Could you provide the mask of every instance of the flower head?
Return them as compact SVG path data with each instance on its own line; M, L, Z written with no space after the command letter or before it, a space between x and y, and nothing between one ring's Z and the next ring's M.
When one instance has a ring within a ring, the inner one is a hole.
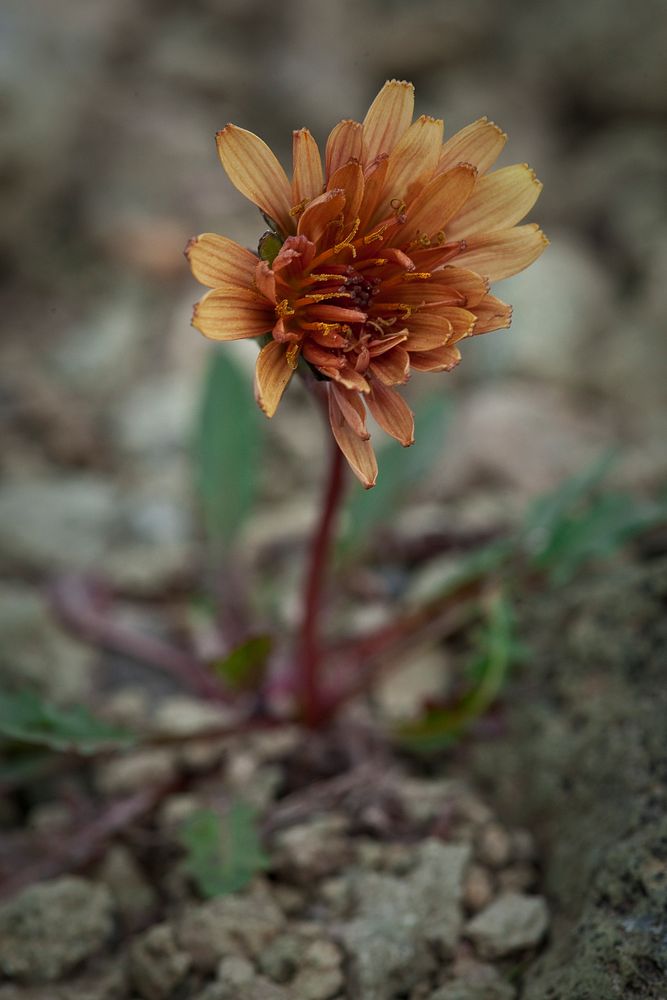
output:
M191 240L186 250L195 277L211 289L196 306L192 324L210 339L231 340L271 334L258 356L254 392L263 412L272 417L300 358L326 383L332 433L356 475L366 488L374 485L378 469L366 424L367 409L384 430L406 446L413 442L413 415L396 387L406 383L412 371L449 371L460 361L459 340L509 326L512 308L489 293L490 282L517 273L538 258L548 241L536 225L517 226L535 203L542 186L526 163L487 173L505 145L506 134L484 117L443 141L443 120L422 116L413 122L414 89L408 82L391 80L379 92L362 123L342 120L327 138L324 166L317 143L306 128L293 132L293 171L291 181L268 146L256 135L230 124L216 135L219 157L232 183L269 218L273 229L256 255L224 237L208 233Z

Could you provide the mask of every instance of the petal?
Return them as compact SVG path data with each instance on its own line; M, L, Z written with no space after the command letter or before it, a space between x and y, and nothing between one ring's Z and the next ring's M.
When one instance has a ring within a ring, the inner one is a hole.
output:
M342 385L348 389L365 393L369 392L369 385L366 379L350 365L345 363L342 368L333 367L329 368L323 365L318 366L320 370L328 377Z
M493 164L501 152L507 140L507 135L494 123L483 117L454 134L443 144L437 173L450 169L459 163L470 163L476 167L480 175L486 172Z
M366 412L363 404L357 392L332 382L329 390L334 396L344 418L353 431L363 440L367 440L371 437L366 426Z
M388 157L386 154L378 160L365 173L364 197L359 211L360 223L360 232L366 230L372 220L376 219L380 215L389 215L389 208L382 212L383 203L380 199L383 193L388 165Z
M361 161L362 156L363 136L363 126L359 123L352 120L343 120L335 126L328 138L325 157L326 161L326 175L328 179L339 168L345 165L351 160Z
M245 287L252 286L255 270L258 260L257 256L231 240L215 234L207 233L191 239L185 247L185 255L189 262L194 277L203 284L213 288L223 284L235 284Z
M212 340L234 340L258 336L267 333L272 327L275 321L274 309L254 291L229 285L216 288L208 293L195 306L191 324Z
M471 335L474 331L477 317L473 312L463 308L448 306L437 307L437 315L448 321L452 328L452 334L449 342L453 344L466 337Z
M367 317L366 313L356 309L326 304L322 306L318 304L315 308L317 319L325 322L342 323L364 323Z
M455 259L461 263L493 281L508 277L519 272L527 267L539 257L549 243L547 238L537 225L531 224L474 236L467 241L467 249Z
M305 236L314 243L318 242L335 219L342 214L345 204L345 194L341 189L335 189L323 194L311 201L299 218L298 227L298 233Z
M291 236L287 238L273 263L273 272L284 282L299 277L304 269L308 267L315 257L316 253L316 246L303 235L301 236Z
M535 203L542 189L542 185L527 164L517 164L494 172L479 179L471 195L459 213L451 221L447 230L448 239L464 238L477 233L509 228L515 225L528 213Z
M255 397L261 409L269 418L274 415L283 393L293 374L293 369L288 363L286 355L287 349L285 345L272 340L263 347L258 356L256 366L254 387Z
M307 128L293 131L293 160L292 203L295 207L305 200L309 201L317 197L322 193L324 184L320 153L317 143Z
M407 350L412 354L413 351L428 351L446 345L453 335L453 329L449 320L437 314L421 311L409 318L409 333L406 345Z
M369 410L380 427L406 447L414 443L414 418L412 412L401 396L395 391L388 388L379 381L375 379L371 385L371 390L367 397L367 403Z
M277 223L284 233L294 232L294 219L290 216L291 200L291 188L285 172L270 148L256 135L234 125L230 124L216 134L217 150L223 166L230 180L238 190Z
M435 371L450 371L458 364L461 359L460 351L454 346L447 345L428 352L419 352L411 354L411 367L416 370L424 372Z
M254 276L254 282L261 295L263 295L271 304L276 304L276 276L266 261L260 261L256 266Z
M391 152L398 141L411 124L414 107L414 86L406 81L391 80L386 82L370 106L363 123L364 162L369 163L380 154Z
M431 277L424 279L407 280L395 285L384 285L376 296L372 298L371 314L381 311L385 314L387 311L398 312L402 307L417 308L424 305L439 303L455 305L462 305L465 296L448 282L438 281L439 272L435 272Z
M423 115L414 122L401 138L390 155L385 184L385 197L391 201L408 202L414 198L421 186L431 178L437 166L441 148L444 125L442 119L436 119Z
M447 266L433 272L433 280L437 279L440 286L444 287L448 284L462 296L461 306L472 308L478 304L488 292L488 281L476 272L466 268L461 268L454 266Z
M476 182L477 174L476 170L471 164L461 164L447 172L434 176L407 208L407 222L398 228L388 241L393 244L407 245L421 234L431 237L444 229L450 218L460 211L472 193Z
M492 295L487 295L474 309L477 316L477 321L473 333L476 335L510 327L512 319L512 307Z
M373 374L386 385L404 384L409 379L410 365L410 357L407 351L401 346L396 346L391 350L371 359L370 368Z
M327 188L340 189L345 192L345 204L344 219L346 223L357 219L364 192L364 176L360 163L352 161L336 170L330 178L327 184Z
M408 336L408 332L406 328L395 334L385 336L381 339L377 340L371 340L368 345L370 355L373 359L383 354L399 344L407 342Z
M330 388L328 396L329 400L329 418L334 437L354 473L366 489L370 488L375 485L378 471L376 459L372 447L369 442L361 439L351 428L347 422L333 393Z

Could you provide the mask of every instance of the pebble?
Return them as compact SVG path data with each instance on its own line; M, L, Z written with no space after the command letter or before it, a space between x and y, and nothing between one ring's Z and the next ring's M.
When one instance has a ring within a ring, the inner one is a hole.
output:
M96 777L97 788L105 795L110 797L131 794L144 788L165 785L176 777L176 764L174 752L165 749L153 748L132 752L112 759L98 767Z
M494 884L491 876L486 868L476 864L471 864L466 872L463 889L463 902L465 907L472 912L477 912L488 906L494 895Z
M498 958L537 945L542 939L550 922L545 899L539 896L530 896L513 892L508 892L500 897L468 923L465 929L466 936L472 940L479 954L486 958Z
M276 868L288 877L300 882L310 883L314 880L339 871L350 860L352 846L347 834L348 822L346 817L332 813L318 818L308 823L297 824L279 832L274 839Z
M59 979L102 948L113 932L113 905L111 895L106 887L78 877L67 876L31 886L0 907L0 971L9 977L32 983L54 981Z
M133 986L144 1000L167 1000L179 984L182 983L191 966L190 956L180 948L170 924L156 924L132 942L129 954L129 974Z
M511 857L511 839L506 829L496 822L490 822L480 832L477 843L477 854L481 862L493 868L501 868L507 864Z
M158 903L157 894L145 877L132 852L124 844L114 844L107 852L97 871L97 878L109 888L117 911L126 927L135 927L151 913Z

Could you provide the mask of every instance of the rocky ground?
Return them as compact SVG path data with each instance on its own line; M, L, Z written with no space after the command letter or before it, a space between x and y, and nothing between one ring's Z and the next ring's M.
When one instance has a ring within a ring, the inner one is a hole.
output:
M202 725L202 707L132 662L109 659L55 622L44 588L61 571L94 571L122 598L124 621L153 634L190 634L204 557L189 447L211 348L188 325L198 291L180 254L192 233L218 230L254 247L259 230L255 214L225 182L211 136L230 119L262 134L286 158L291 130L307 124L321 140L340 117L360 116L385 77L414 79L419 113L444 114L448 133L485 113L511 135L504 163L528 160L546 186L535 213L552 242L537 265L497 289L515 307L513 329L467 345L463 365L441 383L453 404L440 449L393 530L399 549L424 534L491 532L519 521L527 501L584 468L611 446L620 454L613 481L638 496L655 496L664 482L665 261L665 62L661 46L662 0L597 5L425 0L406 6L387 0L292 0L270 8L258 0L117 0L113 2L5 0L0 11L0 118L2 125L0 288L3 329L0 345L0 663L3 690L28 687L58 705L89 704L109 718L162 735ZM235 746L191 743L86 763L72 783L58 775L0 801L1 861L24 844L63 844L71 817L89 831L89 805L134 800L156 783L166 794L77 869L12 893L0 912L0 998L66 999L362 998L423 1000L659 998L664 970L664 789L658 611L664 598L656 546L605 579L592 575L554 595L524 594L520 631L532 648L522 680L505 701L505 734L425 768L368 738L367 715L353 716L355 747L331 758L303 747L297 734L262 736ZM322 435L297 387L272 425L258 506L238 546L283 630L295 620L294 588L321 478ZM204 902L184 875L177 829L197 803L224 809L240 788L259 809L271 867L245 893ZM385 621L396 590L419 592L442 567L427 564L413 581L395 558L390 574L376 569L355 580L346 619L357 630ZM385 716L413 708L456 667L456 656L435 637L376 699ZM250 374L254 350L229 348ZM408 387L418 401L428 378Z

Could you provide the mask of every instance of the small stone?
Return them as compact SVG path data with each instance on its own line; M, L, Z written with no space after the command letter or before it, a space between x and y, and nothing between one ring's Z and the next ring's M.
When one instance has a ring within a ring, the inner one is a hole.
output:
M295 975L302 955L304 942L297 934L289 933L282 933L275 937L271 943L258 956L259 969L276 983L287 983Z
M255 977L255 971L253 965L247 960L239 956L229 956L222 959L218 965L217 974L217 978L227 986L241 989L247 986Z
M129 970L132 984L139 994L145 1000L166 1000L185 978L191 965L191 958L179 947L171 926L164 923L155 925L131 943L130 951Z
M285 884L276 884L273 888L273 896L276 903L285 914L289 916L293 916L302 912L306 905L306 901L304 892L292 886Z
M295 825L279 832L275 837L276 867L296 881L309 883L313 880L339 871L350 860L351 846L346 834L348 823L345 817L334 814L330 814L317 818L311 822Z
M337 994L344 984L342 968L342 955L338 947L331 941L324 939L317 939L309 944L302 956L302 966L290 985L290 992L295 1000L329 1000Z
M175 778L176 770L174 755L171 751L155 748L142 750L126 754L113 759L99 767L97 773L97 786L103 794L110 797L130 794L146 787L165 785Z
M157 895L147 880L131 852L123 844L115 844L107 852L97 872L97 878L109 888L117 910L126 927L136 927L151 911L157 905Z
M471 864L468 869L465 878L463 890L463 901L466 908L473 912L477 912L487 906L494 897L494 885L490 874L487 869L479 865Z
M537 945L543 937L549 924L549 918L545 900L539 896L530 896L511 892L503 895L471 920L466 928L466 934L473 942L479 953L485 958L496 958Z
M107 942L113 932L112 905L111 895L106 887L81 878L68 876L31 886L0 907L0 969L6 976L30 982L50 982L60 978L96 952Z
M254 958L259 956L283 927L285 918L263 882L257 880L249 893L216 898L204 904L188 907L177 925L177 936L179 943L189 954L195 967L204 972L212 972L224 957L231 955Z
M456 963L455 971L455 978L446 983L433 993L428 995L427 1000L514 1000L516 992L513 986L503 978L495 967L491 965L472 960Z
M349 907L350 901L350 885L348 880L343 877L334 877L324 880L318 887L318 894L319 898L328 908L333 916L340 917L344 916Z
M477 843L477 854L481 862L495 868L501 868L509 862L511 855L511 839L506 829L496 822L490 822L480 832Z

